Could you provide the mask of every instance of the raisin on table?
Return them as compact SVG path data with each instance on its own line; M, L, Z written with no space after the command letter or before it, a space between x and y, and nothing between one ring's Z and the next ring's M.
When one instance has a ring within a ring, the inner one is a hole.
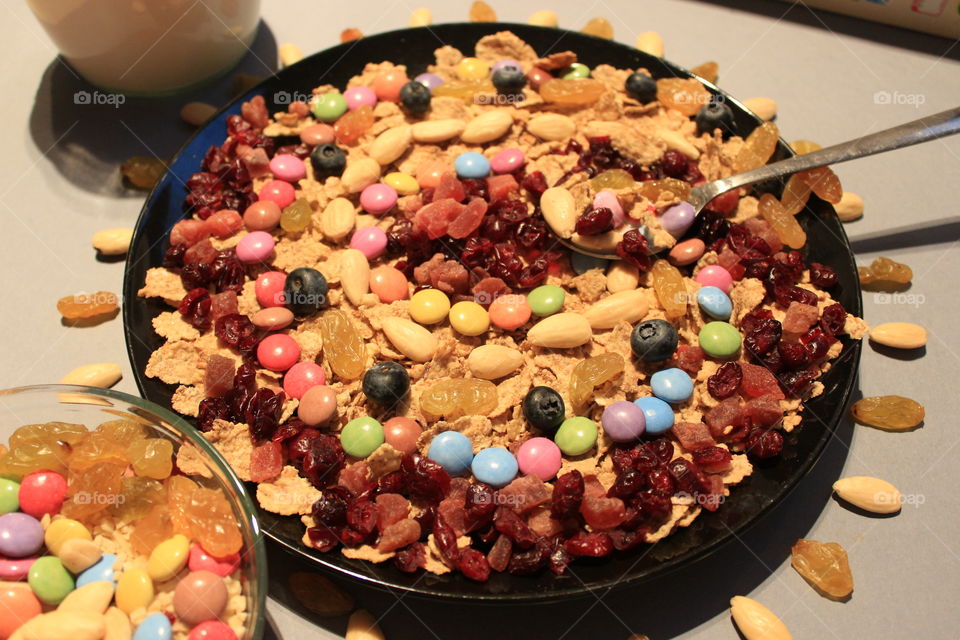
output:
M924 407L919 403L911 399L896 395L862 398L851 407L851 412L855 420L864 424L885 430L898 431L911 429L917 426L924 420L925 414Z
M853 579L846 551L837 543L823 543L813 540L800 539L791 549L791 564L799 573L819 591L835 599L847 598L854 590Z

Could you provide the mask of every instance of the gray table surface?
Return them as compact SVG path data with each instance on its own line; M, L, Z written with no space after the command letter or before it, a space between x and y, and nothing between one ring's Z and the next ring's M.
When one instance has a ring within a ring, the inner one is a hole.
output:
M957 638L960 621L960 535L956 526L959 441L954 413L960 365L956 276L960 269L956 225L936 231L864 246L857 259L862 265L882 253L907 263L914 269L913 286L901 297L865 294L865 318L872 323L897 320L919 321L930 331L930 344L922 358L894 358L865 345L859 387L863 396L897 393L920 400L928 409L924 428L901 435L845 425L815 468L783 505L747 534L704 562L651 585L591 595L568 604L489 608L446 606L342 583L380 622L389 638L459 637L626 638L633 632L656 638L738 638L726 608L730 596L744 593L766 604L781 616L797 638ZM88 329L62 326L54 302L78 291L119 291L124 263L96 261L88 239L99 228L134 225L144 194L123 189L116 170L118 161L135 154L169 157L190 132L176 117L179 104L195 98L221 103L229 96L227 79L192 94L165 100L131 100L117 108L74 104L73 91L88 88L54 58L57 53L22 1L1 0L0 67L6 86L0 107L7 150L0 155L0 212L6 228L2 261L7 312L0 317L3 360L0 387L52 382L77 365L102 361L120 362L125 376L116 388L136 394L118 319ZM779 101L778 123L785 138L833 143L954 106L960 98L960 47L954 42L811 11L804 5L746 0L720 5L691 1L554 1L562 25L577 28L597 14L612 20L618 40L632 44L637 33L654 28L664 36L668 58L689 67L711 59L720 63L721 85L738 97L769 96ZM851 236L958 214L953 187L960 182L960 137L846 164L837 169L846 188L864 196L867 215L846 227ZM332 3L277 0L263 3L265 26L241 68L262 76L272 70L277 42L296 42L308 53L336 43L341 29L355 25L367 34L404 26L415 5L400 1ZM799 537L839 542L848 550L857 588L851 600L842 604L821 598L789 567L789 546ZM875 475L895 483L910 502L896 518L869 518L851 512L830 498L830 483L840 475ZM282 638L332 638L344 633L345 620L302 619L278 601L268 607ZM463 20L468 2L428 2L437 22ZM524 22L540 3L493 2L502 19Z

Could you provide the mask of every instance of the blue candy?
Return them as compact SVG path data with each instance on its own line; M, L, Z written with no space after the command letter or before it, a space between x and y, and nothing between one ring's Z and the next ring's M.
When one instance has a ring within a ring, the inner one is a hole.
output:
M172 636L172 627L170 622L166 615L162 613L155 613L146 617L143 621L137 628L133 636L133 640L169 640Z
M690 398L694 389L693 382L688 374L679 368L669 368L658 371L651 376L650 384L654 395L664 401L670 403L682 403Z
M665 432L673 426L675 419L673 408L668 404L662 400L656 397L640 397L633 402L644 411L646 422L645 432L650 435L657 435Z
M432 440L428 450L427 458L442 466L451 476L460 476L468 470L474 457L471 443L469 439L461 433L456 431L447 431L439 434Z
M728 320L732 312L732 302L728 295L720 288L713 286L704 286L697 292L697 300L699 305L704 312L712 318L719 320Z
M488 159L480 153L474 152L466 152L457 156L454 162L455 170L459 177L476 179L488 177L490 171L490 163Z
M476 479L490 485L495 488L500 488L510 483L516 476L518 472L518 461L508 450L498 447L491 447L480 451L473 459L471 466L472 472Z
M93 582L103 581L116 582L116 576L114 570L114 565L117 559L116 554L104 554L98 562L78 575L76 582L77 589Z
M582 274L592 269L600 269L605 270L609 264L609 260L604 259L591 256L574 251L571 251L571 264L574 270L578 274Z

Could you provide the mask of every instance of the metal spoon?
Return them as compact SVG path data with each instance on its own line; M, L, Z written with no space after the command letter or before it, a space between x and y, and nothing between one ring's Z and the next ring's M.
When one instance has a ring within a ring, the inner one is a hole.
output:
M806 170L847 161L921 143L960 132L960 107L958 107L813 152L795 156L749 171L701 185L693 188L687 200L694 208L694 216L699 215L707 203L720 195L733 189ZM560 243L575 251L598 258L615 260L619 257L614 253L575 243L571 238L564 238L554 233ZM589 236L581 241L589 243Z

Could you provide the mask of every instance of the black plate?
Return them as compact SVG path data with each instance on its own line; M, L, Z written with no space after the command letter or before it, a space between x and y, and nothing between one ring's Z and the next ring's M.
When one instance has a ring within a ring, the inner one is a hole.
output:
M802 427L787 436L782 458L757 466L753 475L735 489L718 512L701 514L693 524L651 547L620 553L598 561L578 561L572 568L576 574L556 577L548 571L529 578L496 573L485 585L472 582L459 575L406 575L388 563L377 565L348 559L338 553L321 554L300 544L303 528L297 517L280 517L261 510L259 516L265 533L305 561L378 585L431 596L505 602L558 599L583 594L593 589L650 579L706 556L756 521L791 490L810 469L843 416L855 380L860 354L860 342L846 341L842 355L822 380L826 392L808 403ZM226 116L240 112L240 102L260 93L273 111L285 109L284 96L309 92L312 87L326 83L342 87L368 63L387 59L406 64L411 77L433 62L433 51L444 43L469 53L480 36L509 28L542 54L571 49L590 67L606 62L620 68L647 68L656 77L690 77L685 69L621 44L573 32L515 24L450 24L388 32L324 50L268 79L228 106L185 144L145 204L138 221L126 268L123 314L128 351L138 386L145 397L167 407L174 388L142 374L152 351L163 343L152 330L151 319L166 308L161 302L136 297L149 267L160 265L170 228L183 217L184 182L197 170L208 147L224 141ZM852 313L861 315L861 300L856 268L844 231L831 206L812 197L808 210L799 217L808 234L807 259L833 266L840 279L833 295ZM746 135L760 122L735 99L723 94L735 113L737 134ZM792 151L781 140L776 159L790 156Z

